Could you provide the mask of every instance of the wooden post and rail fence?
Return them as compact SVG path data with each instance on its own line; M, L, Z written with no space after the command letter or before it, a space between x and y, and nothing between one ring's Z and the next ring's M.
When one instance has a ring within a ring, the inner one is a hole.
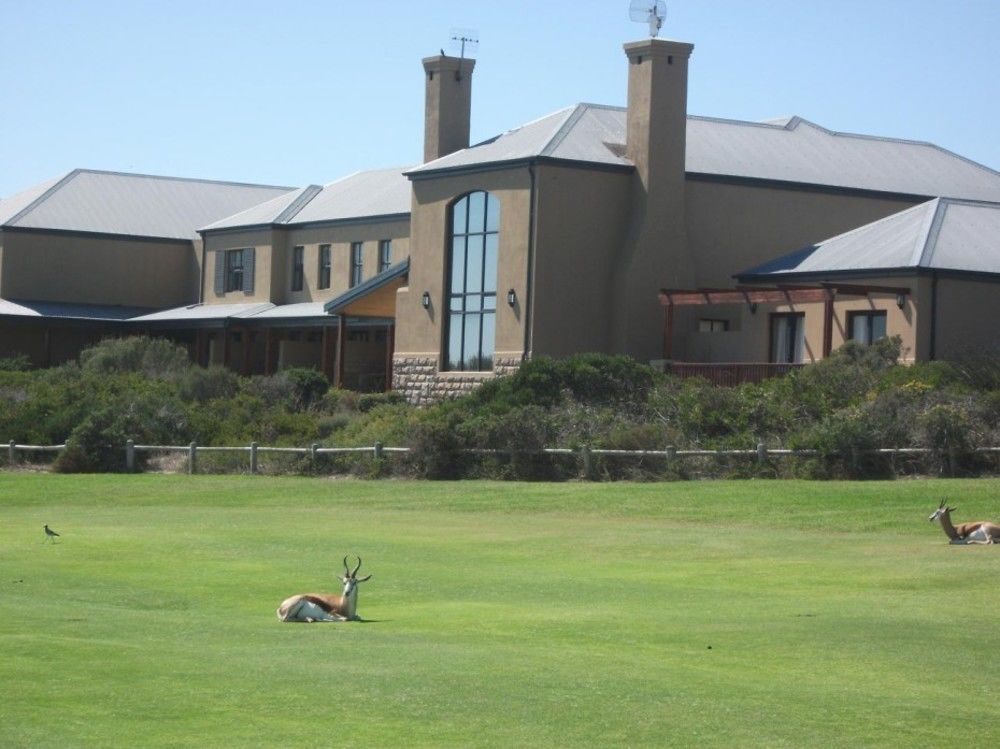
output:
M752 449L678 449L670 445L662 450L633 450L596 448L586 445L576 448L545 448L534 450L475 448L459 449L460 454L506 456L525 455L577 456L583 475L588 478L593 475L593 457L606 456L626 458L658 458L668 463L687 458L747 458L762 464L773 458L846 456L854 461L861 455L871 455L891 457L932 455L941 452L931 448L913 447L902 447L853 450L848 453L826 452L815 449L794 449L770 448L760 442ZM261 446L254 441L247 446L200 446L193 442L187 445L139 445L128 439L123 449L124 467L127 472L135 472L137 452L187 453L187 473L196 475L198 468L198 455L204 453L247 453L249 473L259 473L259 455L264 454L284 454L308 456L315 467L318 456L369 454L373 460L381 461L388 455L410 453L412 448L384 446L380 441L371 446L355 447L321 447L316 442L307 447L279 447ZM20 444L10 440L7 447L7 467L17 465L19 453L58 453L66 449L66 445L36 445ZM1000 447L977 447L969 451L976 454L1000 454ZM958 455L947 453L948 463L954 466Z

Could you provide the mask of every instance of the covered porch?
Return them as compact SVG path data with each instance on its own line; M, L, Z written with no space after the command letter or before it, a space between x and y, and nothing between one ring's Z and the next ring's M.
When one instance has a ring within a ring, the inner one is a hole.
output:
M809 284L743 285L727 288L661 289L657 297L664 309L662 343L663 359L656 363L665 371L684 377L701 376L719 385L733 385L777 376L829 356L834 347L852 338L866 343L885 335L898 334L903 327L912 327L913 311L910 288L901 286L821 282Z

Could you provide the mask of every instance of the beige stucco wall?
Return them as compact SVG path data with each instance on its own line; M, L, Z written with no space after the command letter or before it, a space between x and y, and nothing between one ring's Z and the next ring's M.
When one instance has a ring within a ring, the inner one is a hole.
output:
M585 351L608 351L610 346L611 292L610 280L619 257L631 210L630 189L633 176L627 173L589 170L546 165L537 167L538 209L536 215L536 244L534 258L533 308L531 342L532 355L563 356Z
M409 256L409 221L396 219L298 228L265 229L207 234L206 272L204 276L204 297L207 303L269 302L279 304L327 301L349 289L350 252L351 242L363 241L363 280L377 274L379 240L392 239L392 263L397 263ZM236 292L220 295L214 293L214 264L218 256L217 250L241 249L255 247L255 284L253 293ZM331 244L331 283L329 289L318 289L320 244ZM291 291L293 252L294 246L304 246L304 275L303 290L295 292Z
M995 350L1000 347L1000 332L996 323L1000 316L1000 278L996 281L979 280L944 276L937 280L937 312L935 346L935 357L942 359L957 358L989 348Z
M397 292L397 309L396 353L401 356L428 355L440 358L443 334L445 282L449 208L455 199L471 191L484 190L495 195L500 203L498 290L495 349L497 353L523 351L523 302L526 298L527 261L530 206L530 177L526 167L467 175L450 176L413 182L410 247L414 259L407 286ZM506 291L513 288L520 302L512 308L505 303ZM429 292L432 302L428 311L420 305L423 291Z
M192 290L197 287L198 261L194 244L190 242L163 242L112 237L101 237L8 230L3 233L3 264L0 276L0 297L11 299L117 305L164 308L190 303Z
M378 272L378 252L380 240L392 240L391 264L395 265L409 257L409 220L403 219L390 221L378 221L289 229L287 235L287 285L283 303L319 301L329 301L350 288L350 261L351 243L363 242L363 280L370 278ZM295 246L304 246L304 276L303 291L293 293L290 287L292 254L290 249ZM319 290L319 248L321 244L331 244L331 271L330 288Z
M203 276L202 298L206 304L259 302L272 302L272 248L275 242L274 232L268 228L263 229L218 233L209 233L204 236L205 248L205 266ZM250 293L235 291L222 294L215 294L214 283L216 263L224 262L224 251L248 248L255 247L254 291Z
M696 285L704 287L729 286L733 284L733 275L785 254L893 214L915 204L909 201L826 192L779 188L762 185L710 182L689 178L686 184L686 219L688 240L696 261Z

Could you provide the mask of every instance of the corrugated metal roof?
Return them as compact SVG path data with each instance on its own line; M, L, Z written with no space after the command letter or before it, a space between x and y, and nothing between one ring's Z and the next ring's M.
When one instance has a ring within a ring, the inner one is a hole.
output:
M282 197L203 227L202 231L210 231L262 225L284 225L291 226L309 223L402 214L409 214L411 197L409 181L404 175L405 167L392 168L359 172L322 186L311 186L298 190L292 195Z
M289 192L291 188L87 170L78 169L59 179L42 184L0 203L0 217L5 217L2 226L177 239L189 239L196 236L200 226ZM25 204L26 198L33 194L37 197Z
M113 305L51 302L0 299L0 315L73 319L123 321L148 312L149 308Z
M790 275L812 275L906 269L931 269L1000 274L1000 204L946 199L934 199L867 225L788 254L739 274L741 280L771 280Z
M795 116L767 122L753 122L688 116L686 170L690 173L768 180L917 195L1000 201L1000 173L928 143L834 132ZM579 103L484 142L427 163L408 172L414 176L442 170L470 168L491 163L548 157L627 167L632 164L624 155L626 109Z
M195 321L202 320L222 320L228 318L241 318L253 316L254 314L268 310L276 306L271 303L237 303L235 304L197 304L163 310L133 318L133 322Z

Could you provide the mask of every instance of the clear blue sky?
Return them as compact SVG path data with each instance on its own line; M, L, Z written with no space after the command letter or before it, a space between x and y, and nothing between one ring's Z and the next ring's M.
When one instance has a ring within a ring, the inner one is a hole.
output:
M331 181L356 170L417 163L422 151L423 82L420 58L447 49L453 28L475 28L480 37L473 91L472 135L473 143L578 101L624 105L627 70L621 44L645 37L645 26L628 21L628 0L420 0L264 2L257 0L0 0L0 197L77 167L300 186ZM668 18L660 36L694 43L689 89L689 113L752 120L796 114L835 130L929 141L1000 170L1000 0L668 0Z

